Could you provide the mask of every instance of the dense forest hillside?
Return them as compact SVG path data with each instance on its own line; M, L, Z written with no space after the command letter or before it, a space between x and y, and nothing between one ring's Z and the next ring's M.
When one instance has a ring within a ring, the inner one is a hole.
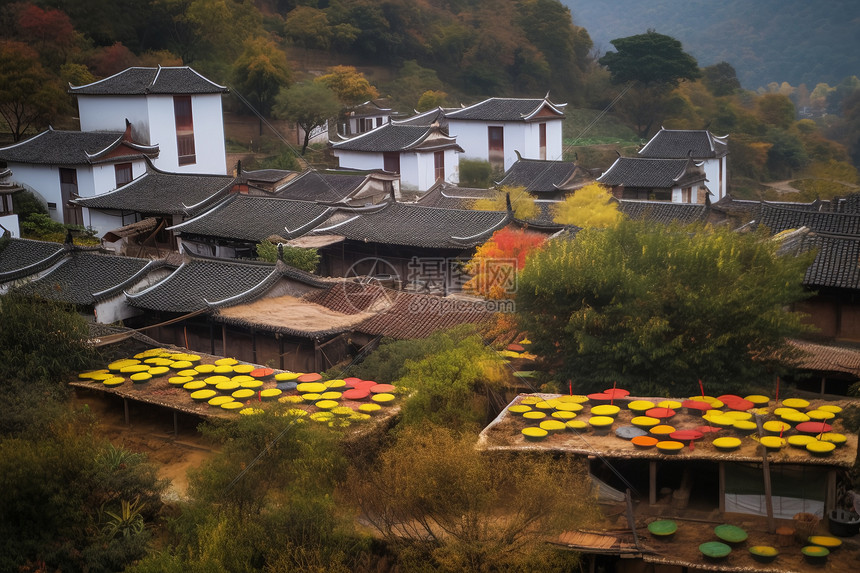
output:
M808 2L800 0L724 0L720 2L701 0L652 0L648 2L637 0L614 0L611 4L598 0L561 0L570 9L575 23L586 28L597 50L603 53L613 50L611 40L645 32L652 29L680 40L686 50L704 67L725 60L734 66L743 88L754 90L774 82L794 85L805 84L811 90L819 83L835 84L846 76L857 75L860 67L860 4L855 0L830 0L826 2Z

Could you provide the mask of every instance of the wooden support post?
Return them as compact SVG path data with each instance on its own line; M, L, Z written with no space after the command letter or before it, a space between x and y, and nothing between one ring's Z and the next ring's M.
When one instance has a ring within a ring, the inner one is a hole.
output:
M825 393L826 381L826 376L822 376L821 380L820 395L823 397Z
M656 485L657 471L657 466L656 461L649 461L649 504L652 506L656 505L657 501L657 489Z
M173 410L173 418L174 434L174 438L178 438L178 412L175 410Z
M285 354L284 344L284 340L283 335L278 334L279 352L279 368L283 370L285 369L284 352Z
M129 426L130 424L129 406L127 398L123 398L124 410L125 422L126 426Z
M725 465L723 461L719 461L718 464L718 470L719 508L720 514L725 513Z
M638 534L636 530L635 520L634 516L630 489L627 488L625 493L626 513L627 520L633 536L634 544L637 549L640 549Z
M767 518L768 533L774 533L775 529L775 524L774 520L771 481L769 462L767 448L760 446L762 449L763 471L766 510ZM758 428L758 433L759 437L763 436L761 417L758 413L755 417Z
M210 354L215 355L215 351L214 330L214 321L213 323L210 317L209 327L210 325Z
M221 355L224 357L227 357L227 339L226 324L222 324L222 351Z
M837 484L836 479L836 474L835 470L828 470L827 475L824 512L825 516L829 516L831 510L836 509L836 488Z

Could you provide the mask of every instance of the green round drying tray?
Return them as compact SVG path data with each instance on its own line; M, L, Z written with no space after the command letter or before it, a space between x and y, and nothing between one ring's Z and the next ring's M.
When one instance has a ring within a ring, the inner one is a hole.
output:
M739 527L728 524L723 524L714 528L715 535L721 540L730 543L739 543L744 541L748 538L746 531Z
M675 521L671 520L657 520L648 524L648 529L651 534L660 537L665 537L673 535L677 530L677 525Z
M700 552L707 557L714 559L721 559L727 556L731 553L731 547L721 542L712 541L710 542L702 543L699 547Z

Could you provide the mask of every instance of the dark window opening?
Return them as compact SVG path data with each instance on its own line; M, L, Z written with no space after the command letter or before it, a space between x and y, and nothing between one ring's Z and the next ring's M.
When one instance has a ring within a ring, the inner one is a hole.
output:
M504 170L504 136L503 127L499 126L488 126L488 146L489 150L488 157L490 164L495 168Z
M400 173L400 154L397 152L383 152L383 168L386 172L395 173Z
M445 176L444 155L444 151L435 151L434 154L434 172L436 181L443 180L444 182Z
M178 165L183 165L196 164L196 159L191 96L174 96L174 104L175 120L177 139Z
M59 168L60 183L63 212L63 222L66 224L83 225L82 211L81 207L70 203L71 200L79 197L78 190L77 174L75 169L69 168Z
M544 122L539 125L539 132L540 160L547 160L547 126Z
M121 164L116 164L115 167L116 187L119 188L132 181L133 177L132 163L123 163Z

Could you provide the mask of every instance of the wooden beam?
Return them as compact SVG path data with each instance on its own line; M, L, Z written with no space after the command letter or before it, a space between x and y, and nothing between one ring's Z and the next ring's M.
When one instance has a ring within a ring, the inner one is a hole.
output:
M656 461L649 461L649 504L652 506L656 505L657 501L657 489L656 485L657 471L657 466Z
M821 379L820 394L823 397L825 393L826 381L826 376L822 375Z

